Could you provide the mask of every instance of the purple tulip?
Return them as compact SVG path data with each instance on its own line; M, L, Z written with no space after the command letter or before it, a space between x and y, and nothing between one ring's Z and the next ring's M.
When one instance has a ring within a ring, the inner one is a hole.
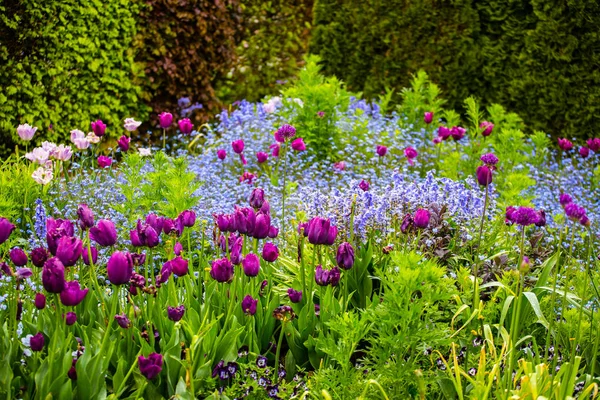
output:
M64 290L60 294L60 299L63 305L68 306L76 306L82 302L86 296L89 289L85 288L86 289L81 290L80 285L78 281L70 281L66 283Z
M279 252L277 246L271 243L268 242L263 245L262 256L263 259L268 262L272 262L276 261L279 256Z
M536 226L541 227L545 226L547 223L545 210L539 210L538 213L538 221L536 222L535 223Z
M157 276L155 281L157 286L158 287L167 282L170 277L172 273L172 267L170 262L165 262L158 276Z
M17 279L18 280L24 280L32 276L32 272L30 268L18 268L15 272L15 276Z
M181 320L183 316L185 311L185 305L181 305L177 307L172 307L168 306L167 309L167 314L169 319L175 322L177 322Z
M279 143L276 143L269 146L270 150L271 148L272 153L271 153L273 157L279 157L280 147Z
M180 242L176 242L173 249L175 255L180 256L183 251L183 247L181 243Z
M340 269L336 266L334 266L329 272L329 284L332 286L336 286L339 284L341 277L341 273Z
M231 143L233 150L236 154L240 154L243 152L244 148L244 141L240 139L241 140L236 140Z
M0 218L0 244L1 244L7 241L13 231L16 227L16 226L11 223L8 219L4 218Z
M259 257L252 253L248 253L242 262L243 270L246 276L250 277L254 277L258 275L260 268L260 262Z
M128 151L130 147L130 143L131 139L125 135L123 135L117 140L117 144L120 149L122 152L126 152Z
M127 329L132 325L130 320L129 320L125 314L121 314L123 315L115 315L114 318L117 322L120 327L124 329Z
M112 159L109 157L102 155L97 158L97 160L98 166L101 168L106 168L112 165Z
M150 225L157 233L160 233L163 229L166 218L160 217L153 213L149 213L146 217L145 221L146 225Z
M430 124L433 120L433 117L434 113L432 112L425 112L424 115L424 121L426 124Z
M476 175L478 183L482 186L488 186L492 181L493 180L492 171L491 167L490 167L486 165L483 165L478 167L476 171Z
M408 146L404 151L404 154L408 161L411 166L414 165L414 161L413 161L418 155L417 151L412 147Z
M193 125L189 118L185 118L178 121L179 128L181 132L181 133L186 134L186 135L191 133L193 129Z
M67 312L65 316L64 316L67 327L68 326L74 325L77 320L77 316L75 312Z
M591 139L587 139L586 143L590 150L591 150L595 153L599 153L600 151L600 138L595 138Z
M268 154L264 152L258 152L256 153L257 161L260 165L261 164L267 161L268 158Z
M97 121L91 123L91 128L95 135L99 137L105 136L104 135L107 127L101 120L97 120Z
M482 133L482 136L486 137L490 135L491 135L492 132L494 127L494 124L490 122L486 121L482 121L480 124L480 128L484 129Z
M30 340L30 347L32 351L39 352L43 350L45 344L45 340L43 334L41 333L37 333L37 334L31 337Z
M234 273L234 268L230 261L226 258L213 260L210 272L211 277L218 282L224 283L228 283L232 281Z
M97 226L90 228L90 236L93 241L102 246L110 246L114 245L117 241L117 234L115 226L113 222L109 220L102 219L98 221Z
M291 302L294 303L298 303L302 301L302 291L297 291L292 288L289 288L287 292Z
M263 189L259 188L255 188L252 192L249 198L249 205L255 209L260 209L262 206L265 200L265 194Z
M141 356L138 357L138 363L141 374L149 380L156 378L162 370L163 360L163 356L159 354L155 353L151 353L148 358Z
M168 129L171 125L173 121L173 116L171 113L167 112L162 112L159 116L159 124L162 129ZM179 123L181 127L181 120ZM183 129L180 128L182 131L183 133Z
M327 239L327 236L329 232L330 224L330 220L326 218L315 217L309 221L308 225L305 230L308 236L309 243L317 245L320 244L324 244Z
M258 300L254 299L251 295L246 295L242 301L241 306L245 314L249 315L253 315L256 313Z
M85 265L90 265L89 254L90 253L86 247L82 251L82 258ZM97 264L98 255L98 251L95 247L91 246L90 248L92 257L92 260L93 264Z
M329 277L330 271L322 268L320 264L316 266L315 273L315 282L320 286L327 286L329 283L330 279Z
M579 148L579 153L582 158L587 158L589 156L590 150L588 147L583 146Z
M233 230L233 225L231 216L226 214L214 214L213 216L218 227L220 231L224 232L228 232Z
M9 257L14 265L18 267L21 267L27 264L28 260L27 254L21 249L19 248L14 248L9 252Z
M12 271L10 267L7 263L0 261L0 277L2 277L2 273L3 273L8 276L12 276L13 275Z
M459 126L453 126L450 132L452 137L455 141L459 141L461 139L465 136L466 130L463 128Z
M72 223L67 220L48 218L46 222L46 240L51 254L55 255L56 253L58 241L61 237L66 236L74 236L74 228Z
M306 146L302 138L297 138L291 142L291 148L294 150L299 152L304 151L306 150Z
M579 220L586 215L586 210L582 207L581 207L574 203L569 203L564 207L565 213L569 219L575 221Z
M422 229L426 228L429 224L430 218L430 212L426 209L418 209L415 213L413 221L414 225L418 228L422 228Z
M34 304L37 309L40 310L44 309L46 305L46 297L44 294L40 293L36 293L34 301Z
M276 238L278 236L279 230L278 228L274 226L270 226L269 229L268 237L272 239Z
M111 283L115 285L120 285L128 283L133 273L133 261L130 253L126 252L116 251L110 256L107 266L107 271L108 277Z
M517 210L517 208L512 206L508 206L506 209L505 216L505 224L508 225L512 225L514 222L515 224L515 214Z
M365 191L365 192L369 190L370 185L369 182L363 179L359 184L358 186L361 190Z
M84 203L79 205L77 212L79 223L79 225L83 230L88 229L94 226L94 216L92 211L88 206Z
M252 233L252 236L257 239L264 239L268 237L271 224L271 219L269 215L259 212L256 216L255 222L254 229Z
M45 290L51 293L61 293L65 288L66 283L65 280L65 270L63 265L57 257L54 257L47 260L44 265L42 273L42 283Z
M217 151L217 155L220 160L224 160L225 159L227 154L225 149L220 149L218 150Z
M45 263L49 256L48 252L45 248L41 247L36 247L38 248L35 248L31 251L30 256L32 262L36 267L41 268L43 267Z
M444 126L440 126L438 129L438 137L442 139L443 140L447 140L452 134L451 135L451 131L448 127Z
M342 242L338 248L336 256L336 261L338 266L343 269L348 270L352 268L355 261L355 257L354 250L351 244L347 242Z
M559 138L558 140L558 144L561 149L565 151L571 150L573 147L573 143L567 139L563 138Z
M63 265L67 267L74 266L79 259L81 255L82 251L82 242L79 238L63 236L59 239L56 252L56 257L61 261Z
M231 263L235 265L239 265L242 261L242 255L243 241L244 241L243 237L239 236L240 237L235 237L230 247L230 259Z
M188 261L180 256L177 256L177 257L167 262L169 262L170 263L171 269L174 274L178 276L184 276L188 274L189 270Z
M560 205L564 207L568 204L572 202L572 198L569 194L565 193L561 193L563 194L560 194L559 199Z
M377 145L376 150L377 153L379 157L382 157L386 155L388 150L386 146L381 145Z
M178 218L180 218L183 225L183 226L188 227L192 227L195 225L196 219L196 215L194 211L190 210L184 210L179 214Z

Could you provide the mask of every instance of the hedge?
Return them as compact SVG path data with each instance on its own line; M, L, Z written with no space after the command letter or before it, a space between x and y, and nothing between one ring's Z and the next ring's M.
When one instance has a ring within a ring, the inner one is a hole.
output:
M600 121L600 33L600 3L590 0L530 0L526 1L506 0L451 1L427 0L317 0L314 9L314 28L309 51L321 56L325 73L334 74L346 82L350 90L363 92L368 97L377 97L386 87L398 89L409 86L411 75L423 68L441 87L450 107L459 109L463 100L470 94L480 98L483 104L499 103L522 116L530 130L544 130L558 136L588 137Z
M122 119L131 116L141 117L148 112L148 107L139 99L142 91L139 82L143 75L143 67L134 60L131 44L136 31L136 17L140 7L137 3L124 0L53 0L49 1L29 0L4 0L0 5L0 35L3 44L0 48L0 83L3 89L0 93L0 155L14 148L14 141L18 138L16 131L17 124L28 123L39 127L37 139L52 140L68 137L71 129L89 130L91 121L100 118L109 125L107 133L115 135L122 131Z

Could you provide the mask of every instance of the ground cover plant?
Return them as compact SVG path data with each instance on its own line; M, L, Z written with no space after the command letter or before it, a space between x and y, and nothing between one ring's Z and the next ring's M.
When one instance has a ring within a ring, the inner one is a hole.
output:
M438 88L425 73L417 73L398 107L390 106L390 93L368 103L337 80L320 75L317 59L310 57L296 81L283 86L281 94L258 103L240 101L220 113L214 123L199 126L164 111L151 132L138 132L142 122L128 116L120 126L98 120L71 130L69 143L43 142L40 148L27 146L38 132L25 121L17 128L21 150L1 164L0 233L0 393L7 398L407 399L597 398L600 375L599 267L600 138L552 140L542 131L525 136L521 117L494 104L484 109L474 97L464 101L465 116L445 107Z

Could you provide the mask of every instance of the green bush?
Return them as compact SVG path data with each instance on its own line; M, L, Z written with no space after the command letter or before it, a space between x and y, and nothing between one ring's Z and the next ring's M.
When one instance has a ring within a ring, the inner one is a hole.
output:
M450 108L461 108L463 99L471 95L480 98L484 107L496 102L521 115L530 131L543 129L557 136L589 136L591 127L598 124L600 117L600 54L596 50L600 43L600 34L597 29L600 19L600 4L592 0L515 2L511 0L487 0L475 2L463 0L449 2L392 0L341 1L318 0L314 8L315 19L310 51L321 56L325 74L334 74L346 82L350 90L361 91L368 97L376 97L386 88L400 89L408 86L412 74L421 69L425 70L433 81L439 82Z
M122 0L83 0L76 2L69 0L5 0L0 5L0 34L3 44L0 48L0 82L3 88L0 94L0 154L11 151L17 138L16 127L23 122L38 126L37 140L55 140L68 137L70 129L80 129L88 132L90 121L100 118L109 126L107 133L117 136L120 132L123 118L134 116L139 119L145 119L149 108L140 100L141 88L139 81L143 74L143 68L136 62L130 45L136 32L136 18L139 8L139 3Z

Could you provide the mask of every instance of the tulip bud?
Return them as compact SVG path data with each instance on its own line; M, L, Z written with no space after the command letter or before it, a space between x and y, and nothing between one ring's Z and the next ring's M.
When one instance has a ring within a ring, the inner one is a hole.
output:
M65 316L65 321L67 326L70 326L74 324L77 320L77 316L75 312L67 312L67 313Z
M222 283L226 282L228 283L233 280L234 270L233 266L227 258L219 259L213 261L210 273L211 277L217 281Z
M106 128L106 126L101 120L97 120L97 121L91 123L91 128L95 135L95 136L100 137L104 136Z
M190 210L184 210L179 214L178 218L181 218L181 223L186 227L192 227L195 225L196 219L196 215L194 211Z
M78 217L79 221L79 225L83 230L88 229L94 226L94 216L92 210L84 203L79 205L77 212Z
M39 268L43 268L44 264L48 258L48 252L45 248L41 247L36 247L38 248L33 249L30 254L31 260L34 265Z
M9 257L14 265L18 267L21 267L27 264L28 260L27 254L21 249L19 248L14 248L9 252Z
M579 153L582 158L587 158L589 155L590 149L584 146L583 146L579 148Z
M328 270L323 269L321 265L317 265L315 271L315 282L320 286L327 286L329 283L329 275L330 271Z
M302 301L302 291L297 291L292 288L289 288L287 292L291 302L294 303L298 303Z
M177 322L181 320L183 316L185 311L185 305L181 305L177 307L167 307L167 314L169 319L175 322Z
M82 258L84 262L84 264L89 266L90 265L89 254L90 253L86 247L82 251ZM97 263L98 255L98 251L94 246L90 247L92 258L93 265Z
M294 150L299 152L304 151L306 150L306 146L302 138L297 138L291 142L291 148Z
M339 284L341 277L341 273L340 269L336 266L334 266L329 272L329 284L332 286L336 286Z
M362 180L361 181L358 186L359 186L360 189L366 192L367 191L368 191L370 186L368 181Z
M40 293L36 293L34 301L34 304L37 309L40 310L44 309L46 305L46 297L44 294Z
M193 129L193 125L189 118L185 118L178 121L179 128L182 134L190 134Z
M225 159L227 154L225 149L220 149L217 151L217 155L220 160L224 160Z
M565 151L571 150L573 147L573 143L567 139L563 138L559 138L558 140L558 144L561 149Z
M248 253L242 262L243 270L246 276L250 277L254 277L258 275L260 268L260 262L258 257L252 253Z
M115 315L114 319L115 319L120 327L124 329L128 329L131 325L131 321L129 320L125 314L121 314L123 315Z
M231 145L232 145L233 150L236 154L240 154L243 152L244 148L244 141L242 140L235 140L237 141L233 141Z
M13 231L16 227L9 221L5 218L0 218L0 244L4 243L9 237Z
M277 246L271 243L268 243L268 242L264 244L262 252L262 257L265 261L269 262L273 262L277 260L279 253Z
M336 257L337 265L341 268L347 270L351 269L354 265L355 257L354 250L351 244L347 242L343 242L338 248Z
M169 128L173 121L173 115L170 113L166 112L162 112L159 116L159 122L161 129L165 129ZM181 125L181 120L180 123Z
M476 175L478 183L483 186L488 186L492 181L493 180L492 171L490 167L486 165L482 165L484 166L479 166L476 171Z
M128 151L130 147L130 143L131 139L128 137L124 135L120 137L117 142L118 147L120 148L122 152L126 152Z
M58 240L58 243L56 253L56 257L61 261L63 265L69 267L74 266L79 259L81 255L82 251L82 242L79 238L64 236Z
M386 146L381 145L377 145L376 150L377 153L379 157L382 157L386 155L388 150Z
M101 168L105 168L109 167L112 163L112 159L109 157L102 155L97 158L98 166Z
M111 283L115 285L120 285L128 283L133 273L133 261L131 255L127 252L115 251L110 257L107 266L107 271L108 277Z
M494 124L490 122L486 121L482 121L480 124L480 128L484 129L482 133L482 136L486 137L490 135L491 135L492 132L494 127Z
M151 353L148 358L141 356L138 357L138 363L141 374L149 380L156 378L160 373L162 371L163 359L162 355L155 353Z
M268 154L264 152L257 152L256 154L257 158L257 162L260 164L261 164L267 161L268 157Z
M177 257L167 262L169 262L170 263L171 269L174 274L178 276L184 276L188 274L189 270L188 261L180 256L177 256Z
M256 312L258 300L254 299L249 295L246 295L242 301L241 306L245 314L250 315L254 315Z
M76 306L82 302L86 296L89 289L85 289L81 290L80 285L78 281L70 281L65 284L65 288L60 294L60 299L64 306Z
M252 192L249 198L249 205L255 209L260 209L262 206L265 200L265 194L263 189L259 188L255 188Z
M30 346L31 350L37 352L42 351L45 344L45 340L43 334L41 333L37 333L37 334L31 337L30 340Z
M47 260L44 265L42 273L42 283L45 290L51 293L61 293L64 289L66 284L64 275L65 271L64 266L61 262L56 256Z
M429 225L430 217L430 212L426 209L418 209L415 213L413 222L416 227L419 228L425 228Z

